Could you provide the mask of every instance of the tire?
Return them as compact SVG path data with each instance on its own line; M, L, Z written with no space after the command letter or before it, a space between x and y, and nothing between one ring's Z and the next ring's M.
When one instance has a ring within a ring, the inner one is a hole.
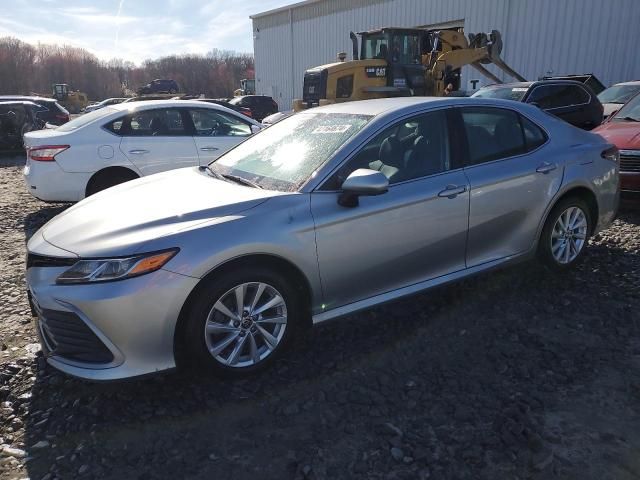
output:
M172 94L176 94L177 92L177 90L172 88L172 89L169 90L169 93Z
M220 376L237 378L252 374L267 367L285 350L296 335L304 312L297 291L286 277L275 271L262 267L241 267L220 277L205 281L201 286L191 306L183 337L185 350L196 367L202 368ZM238 291L242 291L243 312L241 317L237 316ZM263 309L271 303L275 304L270 308Z
M545 223L539 242L538 255L542 263L557 271L565 271L570 269L581 261L590 235L593 230L593 224L589 208L586 202L578 197L569 197L560 201L554 206ZM568 221L570 222L569 229L562 230L562 226Z
M86 188L85 197L88 197L113 186L139 178L134 172L122 170L115 171L98 173L91 178Z

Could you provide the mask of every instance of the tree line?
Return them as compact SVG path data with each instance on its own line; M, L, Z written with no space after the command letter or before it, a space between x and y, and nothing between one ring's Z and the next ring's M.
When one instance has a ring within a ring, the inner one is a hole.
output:
M91 100L96 100L133 94L137 88L156 78L170 78L176 80L184 93L201 94L214 98L233 96L233 91L238 88L241 79L253 74L254 63L252 55L214 49L205 55L193 54L165 56L154 60L146 60L140 65L119 59L102 61L85 49L64 45L30 44L13 37L2 37L0 41L0 95L26 95L34 93L50 95L54 83L68 83L72 89L85 92Z

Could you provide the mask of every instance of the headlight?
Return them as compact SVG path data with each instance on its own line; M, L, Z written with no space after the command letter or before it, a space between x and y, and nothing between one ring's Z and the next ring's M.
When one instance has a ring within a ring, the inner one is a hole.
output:
M94 259L80 260L67 270L57 277L56 282L60 284L87 283L119 280L133 277L153 272L159 269L167 263L179 250L177 249L165 250L167 251L149 253L123 258L101 259Z

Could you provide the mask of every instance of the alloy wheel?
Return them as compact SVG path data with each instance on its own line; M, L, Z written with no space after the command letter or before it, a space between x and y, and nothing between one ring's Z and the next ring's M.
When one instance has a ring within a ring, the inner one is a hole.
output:
M587 238L587 234L588 224L586 215L582 209L576 206L571 206L559 215L553 228L551 235L551 252L556 262L563 265L567 265L575 260L582 250Z
M261 362L277 348L284 336L287 325L287 308L283 297L277 289L267 283L257 282L249 282L235 286L222 295L214 304L208 314L204 329L205 341L208 350L215 360L226 366L239 368L252 366Z

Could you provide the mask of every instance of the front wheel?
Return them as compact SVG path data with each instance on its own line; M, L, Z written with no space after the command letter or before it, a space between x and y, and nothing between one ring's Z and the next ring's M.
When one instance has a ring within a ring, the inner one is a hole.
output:
M197 364L222 375L236 377L255 372L265 367L283 351L293 336L302 314L300 303L295 290L286 278L275 272L261 268L242 268L207 282L202 287L191 309L191 314L186 326L185 346Z
M568 198L559 202L552 210L544 226L539 245L539 255L543 263L556 270L565 270L573 266L580 261L592 230L592 221L588 206L581 198Z

